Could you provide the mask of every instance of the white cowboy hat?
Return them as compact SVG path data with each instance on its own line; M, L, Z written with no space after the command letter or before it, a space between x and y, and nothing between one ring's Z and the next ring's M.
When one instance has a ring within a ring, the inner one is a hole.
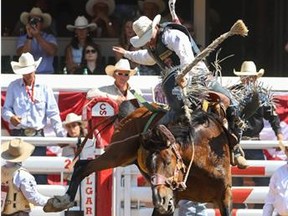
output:
M33 7L30 12L22 12L20 16L20 20L25 26L29 21L29 17L32 16L42 17L43 19L43 25L45 28L51 25L52 19L50 15L51 14L45 13L43 13L41 9L37 7Z
M106 66L105 71L107 75L112 76L113 76L113 75L116 70L129 71L130 73L129 75L131 76L135 74L136 72L136 71L130 68L130 64L128 60L126 59L120 59L115 65L114 67L114 65L110 65Z
M26 75L24 74L29 74L36 71L36 70L40 63L42 59L42 57L40 57L36 62L34 59L32 55L28 52L26 53L22 53L22 54L19 58L19 62L12 61L11 64L11 66L15 74Z
M115 1L113 0L89 0L86 4L86 11L89 15L93 17L94 16L94 12L93 8L95 4L99 3L103 3L107 5L109 9L109 15L110 15L114 12L115 8Z
M149 42L152 36L153 31L152 31L155 27L155 26L159 24L161 19L161 15L156 15L152 22L148 17L144 16L142 16L133 23L133 29L136 34L136 36L132 37L130 40L131 44L136 48L137 48L144 46L147 42Z
M79 115L74 114L76 113L70 113L66 116L65 121L62 122L62 124L64 127L68 124L75 122L77 122L81 124L83 124L82 117Z
M166 6L163 0L139 0L138 2L138 6L141 12L142 10L143 12L143 7L145 3L153 3L157 5L159 9L158 13L162 13L166 8Z
M30 157L33 152L35 148L35 146L29 143L25 142L21 139L16 138L18 139L13 139L7 142L2 143L1 148L1 158L7 161L11 162L15 162L15 163L24 161L25 160L29 157Z
M73 26L69 24L65 27L70 31L74 31L76 29L84 29L89 28L90 31L92 31L96 29L97 27L96 23L92 23L88 24L88 20L83 16L78 16L75 21Z
M264 73L264 69L261 69L257 72L255 63L252 61L244 61L241 66L241 71L235 71L235 68L234 70L234 74L238 76L257 76L258 78L262 77Z

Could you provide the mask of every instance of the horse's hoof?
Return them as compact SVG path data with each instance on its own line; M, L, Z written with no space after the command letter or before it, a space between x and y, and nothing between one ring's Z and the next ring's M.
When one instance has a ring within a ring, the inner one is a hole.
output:
M54 196L54 197L49 199L43 208L44 212L59 212L74 206L74 202L71 202L70 199L69 195L65 194L64 196Z

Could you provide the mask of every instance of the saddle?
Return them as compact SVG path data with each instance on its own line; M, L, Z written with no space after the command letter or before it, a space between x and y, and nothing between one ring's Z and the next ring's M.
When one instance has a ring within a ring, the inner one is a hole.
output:
M228 121L226 117L226 111L227 109L230 105L230 99L225 95L221 93L213 91L208 91L207 97L202 102L202 109L203 111L213 113L217 115L222 122L227 135L229 140L231 150L237 143L238 145L238 140L228 129Z
M202 101L202 109L206 112L211 112L217 114L220 119L222 120L226 119L226 110L229 106L230 104L230 100L228 97L221 93L212 91L208 91L207 98ZM228 124L227 127L225 128L228 128Z

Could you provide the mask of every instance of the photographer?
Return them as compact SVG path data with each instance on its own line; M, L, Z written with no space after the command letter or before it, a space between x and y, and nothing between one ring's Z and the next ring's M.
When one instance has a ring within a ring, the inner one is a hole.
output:
M54 57L57 53L57 47L58 47L56 39L54 35L46 33L43 30L51 25L51 21L52 19L49 13L43 13L40 8L35 7L29 12L23 12L20 16L20 21L25 25L27 34L19 36L17 44L17 51L16 51L19 56L23 53L27 52L31 53L36 60L42 57L41 63L37 69L38 74L54 74L54 69L53 65Z

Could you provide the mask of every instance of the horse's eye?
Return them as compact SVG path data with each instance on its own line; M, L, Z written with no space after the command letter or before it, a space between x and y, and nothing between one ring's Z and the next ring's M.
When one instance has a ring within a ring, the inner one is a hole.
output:
M165 166L169 166L171 164L171 160L170 159L166 159L164 162L164 163Z

